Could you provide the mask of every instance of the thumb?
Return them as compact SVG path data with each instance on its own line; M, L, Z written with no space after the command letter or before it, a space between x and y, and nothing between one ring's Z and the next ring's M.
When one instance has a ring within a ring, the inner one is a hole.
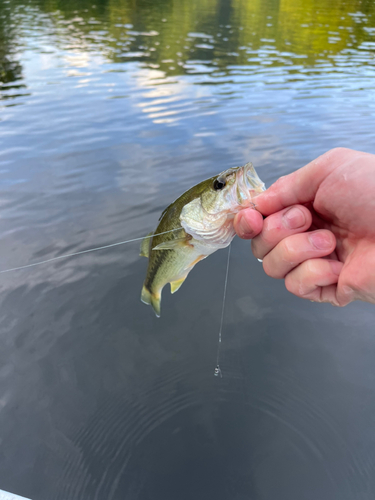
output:
M280 178L264 192L258 195L255 200L256 205L256 209L266 216L279 211L284 208L297 204L303 204L313 201L320 185L330 173L353 156L357 155L359 152L344 148L336 148L327 152L302 168L286 176Z

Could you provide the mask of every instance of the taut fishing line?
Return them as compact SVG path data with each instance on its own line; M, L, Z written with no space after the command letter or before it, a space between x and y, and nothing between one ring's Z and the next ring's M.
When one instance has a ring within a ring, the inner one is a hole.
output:
M21 266L4 270L0 270L0 274L24 269L48 263L52 262L56 260L62 259L79 255L87 253L101 250L125 244L150 238L183 229L182 227L170 230L156 234L153 234L132 239L90 249L80 251L55 257L34 263ZM223 317L222 318L219 337L219 342L221 342L221 332ZM228 256L227 273L228 273L229 260L230 250L229 246ZM225 281L224 300L225 302L226 283ZM256 204L252 201L252 205L255 210ZM224 310L224 301L223 303L223 312ZM216 374L216 370L215 368L215 376ZM260 262L262 260L258 259ZM220 368L219 370L221 375Z
M129 243L146 239L176 231L182 229L182 227L174 229L159 233L145 236L132 239L111 244L103 246L85 250L80 251L55 257L42 261L18 267L8 269L0 271L0 274L23 269L48 263L57 260L87 253L105 249Z
M228 249L227 262L225 279L223 297L222 310L221 315L221 319L219 333L217 353L216 368L215 366L214 375L217 376L222 377L222 373L219 364L220 350L222 339L222 332L224 315L226 296L227 287L228 279L229 263L230 259L231 245L229 245Z

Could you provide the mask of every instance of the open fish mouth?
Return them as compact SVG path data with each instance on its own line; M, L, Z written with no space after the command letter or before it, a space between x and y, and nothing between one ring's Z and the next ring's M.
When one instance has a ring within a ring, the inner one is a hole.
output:
M265 184L261 180L258 175L252 163L247 163L246 165L238 169L236 177L236 191L235 196L238 204L237 209L233 210L236 212L244 208L254 205L253 200L255 197L265 190ZM232 192L232 197L234 194Z
M251 191L255 191L253 195L259 194L265 190L265 184L261 181L254 167L250 162L243 167L243 175L245 182L247 188Z

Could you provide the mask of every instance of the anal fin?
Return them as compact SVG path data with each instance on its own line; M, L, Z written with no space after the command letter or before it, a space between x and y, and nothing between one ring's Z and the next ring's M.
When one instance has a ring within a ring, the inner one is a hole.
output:
M196 264L207 257L207 255L201 255L199 256L189 265L189 269L193 268Z
M171 294L174 294L181 286L185 280L186 278L186 276L178 280L172 281L170 282Z

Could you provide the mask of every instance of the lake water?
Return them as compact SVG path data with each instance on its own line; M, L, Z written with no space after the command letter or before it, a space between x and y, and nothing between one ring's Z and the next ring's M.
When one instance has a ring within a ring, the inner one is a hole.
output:
M372 500L375 496L375 307L357 302L341 309L297 299L285 290L283 282L270 279L250 252L249 243L235 239L232 246L220 363L224 378L214 377L227 252L221 250L196 267L177 295L164 290L161 319L139 300L147 262L139 257L138 242L7 274L0 277L0 488L37 500ZM375 4L369 0L178 0L28 0L0 0L0 204L1 270L141 236L154 229L162 209L190 186L227 168L252 161L267 186L336 145L375 153Z

